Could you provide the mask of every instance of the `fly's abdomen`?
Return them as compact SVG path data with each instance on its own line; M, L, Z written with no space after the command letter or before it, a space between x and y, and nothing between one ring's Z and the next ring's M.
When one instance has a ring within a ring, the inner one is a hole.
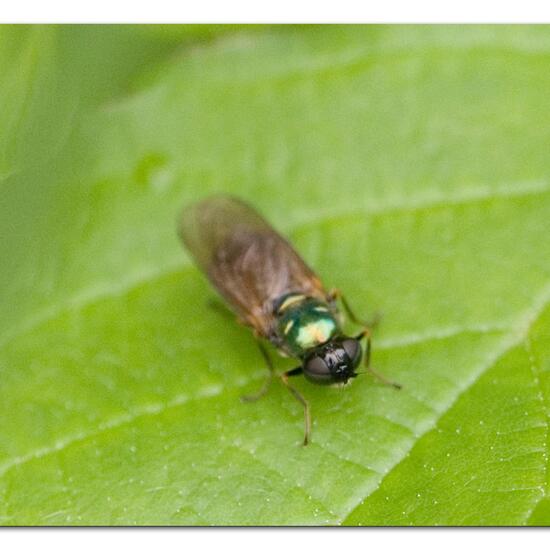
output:
M276 310L278 319L277 324L277 332L290 352L296 356L302 356L305 352L326 342L341 332L339 325L332 311L327 304L320 300L299 294L290 294L282 299Z

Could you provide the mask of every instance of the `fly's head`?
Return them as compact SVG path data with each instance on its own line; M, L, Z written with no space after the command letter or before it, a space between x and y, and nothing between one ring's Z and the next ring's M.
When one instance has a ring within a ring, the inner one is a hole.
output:
M356 338L340 337L331 340L315 348L306 355L302 366L304 375L310 382L323 385L340 384L348 383L349 379L357 376L356 370L360 363L362 355L362 350L359 342Z

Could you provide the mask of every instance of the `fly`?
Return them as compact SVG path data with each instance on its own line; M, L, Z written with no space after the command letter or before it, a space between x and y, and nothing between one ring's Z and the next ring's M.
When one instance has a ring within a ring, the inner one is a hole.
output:
M304 445L311 439L311 416L309 402L289 381L290 377L302 374L312 383L324 385L344 384L355 377L363 356L366 369L383 381L399 389L400 385L387 380L370 366L371 326L357 318L339 289L325 290L320 280L293 248L262 216L246 203L234 197L223 195L212 197L183 209L178 226L180 237L197 264L237 316L238 320L252 329L270 374L263 386L256 394L243 397L244 401L255 401L266 393L273 379L276 375L303 407L305 424ZM301 361L300 365L277 376L269 354L262 340L270 341L283 356L295 357ZM339 300L351 322L363 327L356 336L347 336L343 333L337 304ZM364 353L360 344L364 338L366 343Z

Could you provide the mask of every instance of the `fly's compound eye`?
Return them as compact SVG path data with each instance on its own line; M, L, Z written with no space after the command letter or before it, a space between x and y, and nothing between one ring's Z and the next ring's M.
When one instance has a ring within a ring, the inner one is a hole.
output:
M303 368L304 376L311 382L318 384L331 384L333 381L331 372L326 362L320 356L313 356L305 361Z
M355 339L347 339L342 342L342 346L347 354L351 361L351 365L355 368L359 364L362 354L362 350L359 342Z

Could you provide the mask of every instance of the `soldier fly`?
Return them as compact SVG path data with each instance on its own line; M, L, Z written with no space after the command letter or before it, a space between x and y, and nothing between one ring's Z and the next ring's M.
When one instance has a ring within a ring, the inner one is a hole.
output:
M387 380L370 366L371 326L357 318L339 290L326 291L320 280L285 239L248 204L232 196L221 195L209 198L184 209L179 220L179 235L192 257L236 315L239 321L252 329L270 374L257 394L242 397L246 401L254 401L266 393L272 380L276 374L270 356L261 339L271 342L283 356L298 358L302 364L279 375L280 380L303 406L305 426L304 446L310 441L311 419L309 402L289 381L290 377L301 374L312 383L324 385L344 384L358 375L357 369L364 355L365 368L385 383L400 389L400 385ZM358 335L350 337L343 334L341 317L337 305L338 299L352 322L362 327ZM359 343L363 338L366 342L364 354Z

